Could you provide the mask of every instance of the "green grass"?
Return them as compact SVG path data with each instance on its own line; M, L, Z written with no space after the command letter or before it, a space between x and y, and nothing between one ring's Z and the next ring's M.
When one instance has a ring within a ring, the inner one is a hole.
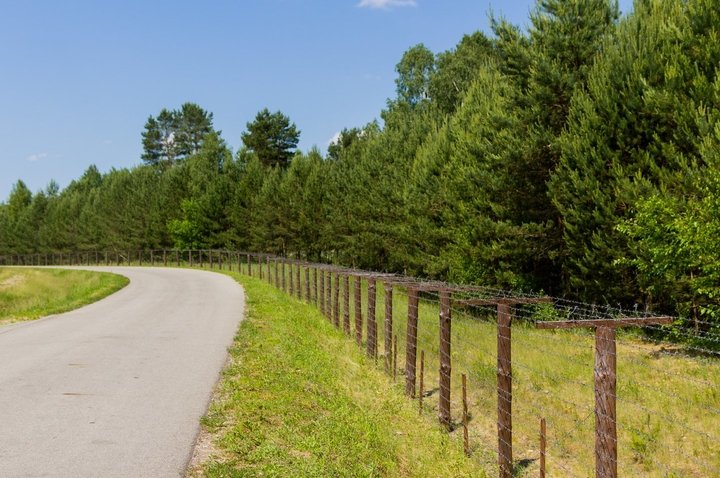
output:
M0 267L0 325L20 321L30 320L75 309L101 299L122 288L129 282L127 278L113 274L76 270Z
M674 346L646 342L631 330L619 333L617 352L618 468L624 476L671 477L702 477L720 475L720 364L717 359L690 356ZM551 476L594 476L594 336L586 331L539 331L525 321L513 324L513 442L517 476L537 476L539 453L539 420L546 417L548 438L547 469ZM492 476L497 473L496 456L497 443L496 424L496 349L497 331L492 310L483 318L471 317L454 308L452 324L452 414L455 421L461 416L461 374L467 373L472 460ZM429 410L425 416L428 423L433 424L437 415L438 359L438 303L433 300L421 300L419 314L418 351L425 350L426 389L432 392L424 401ZM407 300L404 290L396 288L393 298L393 333L398 336L398 363L404 368ZM376 372L382 367L384 351L384 292L378 283L376 305L380 367L371 362L359 361ZM367 305L367 285L363 280L363 316ZM354 335L354 307L351 302L350 315ZM451 440L458 440L459 429L451 433ZM331 325L327 333L336 337L338 333ZM301 277L303 295L305 276L304 270ZM306 313L317 313L312 306ZM364 325L363 340L367 339Z
M212 477L484 477L481 464L463 456L461 444L441 431L433 419L419 415L416 405L402 396L401 384L393 384L353 343L326 321L314 307L291 298L262 281L234 274L246 289L248 311L230 351L230 362L218 387L215 399L202 423L214 439L215 453L194 475Z

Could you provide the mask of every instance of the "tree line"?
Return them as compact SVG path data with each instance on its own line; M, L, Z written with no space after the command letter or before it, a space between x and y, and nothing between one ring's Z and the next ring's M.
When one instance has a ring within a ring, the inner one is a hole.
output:
M636 0L632 13L621 17L613 0L538 0L525 29L493 17L492 32L466 34L452 50L435 54L421 44L408 48L397 65L396 96L388 100L377 121L343 130L327 150L296 151L300 131L280 112L261 111L242 136L243 146L234 154L212 124L212 115L193 103L149 118L142 136L144 165L101 173L93 166L61 192L55 183L34 195L20 180L0 210L0 253L139 248L236 248L460 282L542 292L588 301L677 313L685 317L688 325L706 334L720 322L720 244L720 168L720 0Z

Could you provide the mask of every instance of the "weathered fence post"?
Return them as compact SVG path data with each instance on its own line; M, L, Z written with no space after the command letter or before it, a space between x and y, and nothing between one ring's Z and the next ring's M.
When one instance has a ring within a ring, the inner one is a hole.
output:
M540 458L539 462L540 474L540 478L545 478L546 476L545 472L546 466L546 422L545 418L541 418L540 423Z
M369 358L377 358L377 324L375 314L376 310L376 281L374 277L368 277L367 281L368 287L367 312L367 348L366 352Z
M332 315L332 277L333 271L328 269L326 276L326 316L328 320L332 323L333 316Z
M355 334L356 344L360 347L362 344L362 329L363 325L362 310L362 289L361 278L359 275L355 275L353 279L354 283L354 291L355 313Z
M281 257L281 283L283 292L287 293L287 289L286 270L286 264L287 260L283 257L282 259Z
M596 428L595 447L596 469L596 478L617 478L617 423L616 398L616 329L625 326L638 326L667 324L673 322L671 317L657 317L627 318L623 317L618 319L598 319L567 321L537 322L536 327L540 329L579 328L595 328L595 371L594 375Z
M340 329L340 289L341 275L338 271L335 274L334 288L333 305L333 322L336 327Z
M450 294L448 291L444 290L440 292L440 342L439 346L440 356L439 383L439 409L440 421L447 429L451 429L451 413L450 409L451 393L451 317Z
M318 269L315 265L312 269L313 278L312 279L312 302L316 305L314 306L319 307L318 292L318 283L317 285L318 277Z
M248 274L250 276L252 276L252 267L251 256L248 252L246 255L247 260Z
M419 387L418 399L419 405L419 411L421 414L423 410L424 388L424 367L425 357L424 350L421 351L420 362Z
M351 332L350 317L350 292L349 275L344 273L343 278L343 295L344 301L343 320L344 330L346 335L350 336Z
M310 268L309 264L306 264L305 269L305 301L308 303L312 302L311 301L311 297L310 290L311 286L310 277L311 276L310 272Z
M396 333L393 337L393 341L392 364L392 371L393 381L395 382L397 378L397 346L398 338L397 340L397 335Z
M320 272L319 285L319 292L318 296L319 302L319 307L322 314L327 317L325 290L325 270L321 268Z
M418 289L411 287L407 289L408 299L408 313L406 333L406 362L405 366L406 374L406 383L405 392L410 398L415 398L416 370L417 334L418 320Z
M499 452L498 461L500 478L512 478L513 465L512 448L512 381L511 358L511 317L509 304L502 302L497 305L497 375L498 387L497 391L498 397L498 448Z
M293 270L294 262L289 260L288 264L289 268L289 294L290 296L294 296L295 292L295 286Z
M469 418L467 396L467 379L466 374L462 374L462 395L463 413L462 417L463 431L463 435L464 451L466 456L470 455L468 427Z
M297 298L302 301L301 273L302 265L300 262L296 262L296 290Z
M385 296L385 312L384 323L385 327L384 338L385 368L389 373L392 360L392 355L391 357L392 348L393 326L393 319L392 315L393 311L393 306L392 302L393 298L393 286L391 282L386 281L384 284Z

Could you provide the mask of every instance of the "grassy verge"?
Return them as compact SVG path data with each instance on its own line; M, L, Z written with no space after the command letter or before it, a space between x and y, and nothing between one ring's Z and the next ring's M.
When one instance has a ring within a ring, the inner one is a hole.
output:
M0 272L0 325L20 321L32 320L45 316L69 311L99 300L124 287L128 282L127 278L113 274L75 270L16 268L1 267Z
M216 453L199 468L191 471L192 476L221 477L441 477L485 476L478 463L463 456L461 444L440 431L434 420L419 416L416 405L404 398L400 388L366 359L353 343L325 321L316 308L293 299L259 280L233 274L246 288L248 312L230 352L230 363L224 373L213 404L203 421L203 426L212 436Z
M617 348L618 468L629 476L666 477L687 477L717 476L720 469L720 442L717 438L720 427L720 363L716 358L692 356L669 344L656 344L639 337L636 330L620 331ZM513 439L516 476L537 476L539 456L539 420L546 418L548 431L547 469L550 476L592 476L594 472L594 393L593 389L594 337L587 331L538 331L530 323L519 320L513 324ZM453 309L452 332L452 416L455 421L461 416L460 374L467 373L472 460L492 475L496 474L496 362L497 332L494 309L488 308L486 318L471 317L461 309ZM432 423L437 412L438 362L438 302L426 296L419 307L418 352L425 351L425 384L431 395L425 399L428 423ZM393 332L398 338L398 362L404 367L407 302L405 291L397 286L393 295ZM376 301L380 356L384 355L384 292L378 286ZM367 285L362 281L363 319L366 319ZM301 275L301 290L305 291L305 271ZM354 308L350 306L351 324L355 323ZM326 333L337 334L330 325ZM367 338L363 323L363 341Z

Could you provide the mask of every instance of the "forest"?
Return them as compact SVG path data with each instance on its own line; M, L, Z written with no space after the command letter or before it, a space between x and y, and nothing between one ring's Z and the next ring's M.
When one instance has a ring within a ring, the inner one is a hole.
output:
M491 32L468 33L449 51L434 53L421 44L410 47L396 63L396 95L369 125L349 125L326 150L297 151L300 130L285 114L263 110L247 126L240 149L233 152L213 125L213 115L192 102L150 117L138 138L144 150L139 166L102 173L94 166L62 190L54 182L34 194L19 180L0 209L0 255L45 252L177 248L226 248L281 254L309 260L522 291L530 290L581 301L641 308L680 315L691 328L720 328L720 27L720 0L637 0L631 13L621 17L615 0L538 0L524 28L493 17Z

